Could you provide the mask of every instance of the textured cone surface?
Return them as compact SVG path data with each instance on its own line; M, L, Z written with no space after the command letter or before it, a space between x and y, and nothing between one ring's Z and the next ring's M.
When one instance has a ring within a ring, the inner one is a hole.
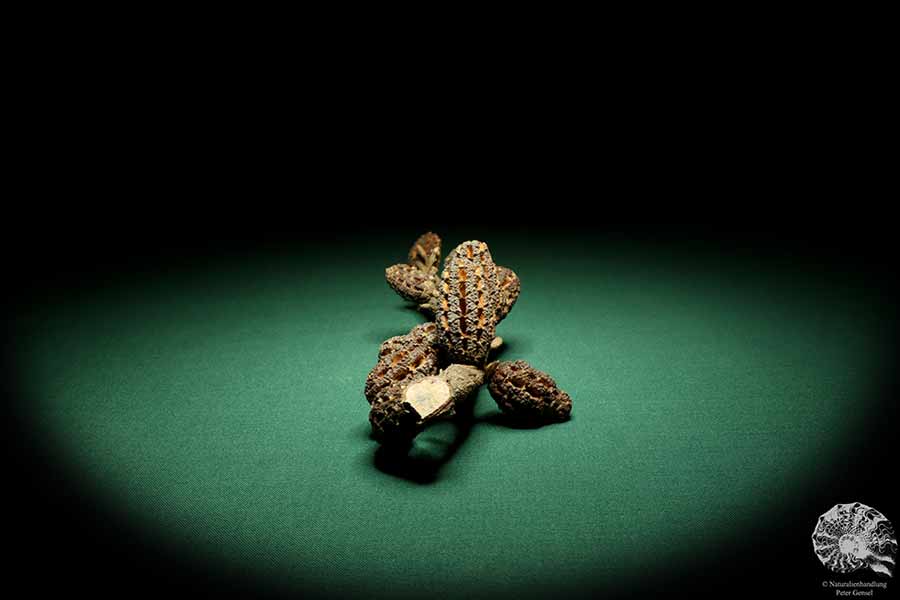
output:
M407 335L392 337L381 344L378 361L367 377L365 387L365 396L370 404L390 399L399 400L401 388L418 377L437 374L440 367L440 353L436 345L436 327L433 322L415 326Z
M520 281L515 272L506 267L497 266L500 295L500 299L497 309L497 323L506 317L518 299L521 287Z
M421 304L427 303L432 299L438 284L438 278L433 273L429 273L410 265L401 263L388 267L385 271L385 277L388 284L397 294L409 301Z
M381 443L404 443L414 438L417 432L418 415L411 408L399 399L387 399L374 403L370 410L369 419L374 437Z
M459 245L447 258L435 300L435 317L438 330L438 343L446 351L449 362L480 366L484 363L495 331L500 294L497 268L493 261L486 243L478 241L468 241Z
M419 237L414 243L410 249L408 255L408 264L422 271L436 273L441 255L441 238L436 234L432 232L427 232Z
M547 374L532 367L524 361L518 360L513 362L498 362L490 376L488 387L490 393L503 412L522 420L540 422L564 421L570 417L572 402L568 394L559 389L555 381Z

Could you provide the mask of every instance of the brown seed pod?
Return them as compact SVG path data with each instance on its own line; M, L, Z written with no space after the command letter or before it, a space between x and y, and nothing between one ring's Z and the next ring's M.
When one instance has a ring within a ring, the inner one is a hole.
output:
M520 281L516 273L507 267L497 266L500 294L500 301L497 308L497 322L501 321L509 313L519 296L521 286Z
M436 273L438 268L441 256L441 238L436 234L432 232L428 232L421 235L414 243L410 249L408 255L408 264L420 270L430 273Z
M391 338L381 344L378 361L367 377L365 387L365 395L370 405L390 397L396 397L400 388L417 377L437 374L440 366L440 352L435 345L436 337L436 327L433 322L415 326L408 334Z
M450 362L480 366L484 364L492 341L497 321L497 312L500 299L498 272L486 243L479 241L467 241L459 245L447 258L435 300L435 314L438 331L438 343L446 352Z
M406 300L422 304L427 304L432 300L438 285L438 279L435 274L429 273L407 264L400 263L387 268L385 272L386 281L393 290Z
M572 407L572 401L569 395L558 388L556 382L547 374L532 367L526 361L519 360L512 362L501 362L488 365L488 388L491 395L503 412L524 421L541 422L565 421L569 418Z
M468 365L453 364L437 375L419 377L402 386L398 392L372 406L369 417L374 437L383 443L408 442L432 421L453 414L457 403L464 401L483 383L484 373L481 369Z

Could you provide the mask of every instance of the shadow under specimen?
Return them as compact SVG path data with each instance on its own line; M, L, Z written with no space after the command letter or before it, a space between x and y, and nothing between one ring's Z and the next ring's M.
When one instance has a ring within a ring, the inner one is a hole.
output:
M434 423L423 431L409 444L395 446L389 445L379 445L374 454L374 465L383 472L418 483L427 484L436 481L442 466L449 461L469 436L475 422L474 411L474 399L470 399L466 402L456 406L456 413L452 418Z

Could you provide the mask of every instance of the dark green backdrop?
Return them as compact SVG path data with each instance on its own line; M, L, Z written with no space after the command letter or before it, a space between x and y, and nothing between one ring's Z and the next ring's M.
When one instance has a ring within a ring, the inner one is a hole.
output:
M383 268L404 258L407 245L420 231L363 234L245 255L230 255L79 290L78 294L47 298L18 315L16 356L23 394L20 413L40 445L68 475L58 485L83 495L161 554L241 575L261 586L345 596L539 595L638 588L649 577L673 577L716 560L741 561L733 550L770 534L767 525L789 513L808 523L804 548L818 516L833 504L857 499L821 496L819 505L796 505L823 478L835 476L862 437L893 359L893 304L854 275L784 258L763 261L752 253L609 237L547 235L478 229L445 231L445 251L470 236L488 240L496 262L514 268L522 280L522 297L497 332L507 340L502 359L524 359L553 375L574 400L572 421L539 429L507 427L486 390L479 392L471 418L427 429L405 461L383 455L369 436L363 384L381 342L423 320L384 284ZM810 552L786 558L808 567L816 559Z

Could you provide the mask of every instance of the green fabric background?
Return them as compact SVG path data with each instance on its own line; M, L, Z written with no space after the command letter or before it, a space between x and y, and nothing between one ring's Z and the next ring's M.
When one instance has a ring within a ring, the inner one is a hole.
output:
M889 307L854 284L785 265L759 270L753 259L611 240L545 240L473 231L490 243L495 260L518 271L523 295L497 332L506 339L503 360L522 358L552 375L574 400L572 421L538 429L507 428L485 388L477 395L471 427L443 423L421 434L407 464L383 460L369 434L363 384L382 340L405 332L423 320L384 284L383 268L402 259L415 234L335 240L333 245L216 260L69 298L54 299L19 321L26 336L20 355L32 426L84 490L109 510L126 516L167 552L200 558L279 586L326 590L337 595L421 596L508 593L540 595L590 584L615 585L719 551L789 503L792 491L839 459L865 417L865 401L884 374L882 330ZM466 237L445 238L445 252Z

